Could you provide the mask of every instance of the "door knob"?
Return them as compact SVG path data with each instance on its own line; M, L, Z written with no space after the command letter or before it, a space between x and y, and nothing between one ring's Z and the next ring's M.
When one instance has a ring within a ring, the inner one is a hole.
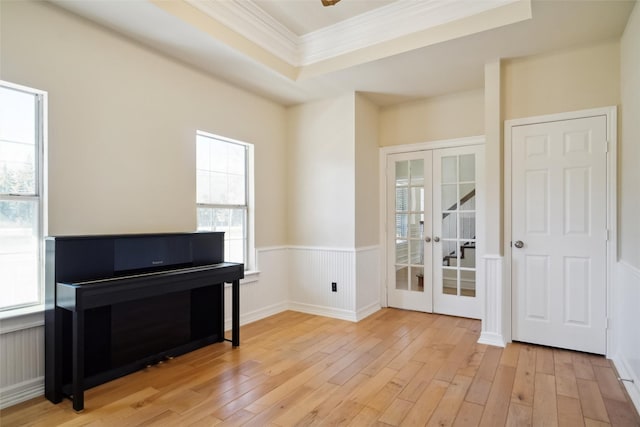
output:
M425 237L425 242L429 243L430 241L431 243L431 238L428 236Z
M514 242L514 246L519 249L522 248L523 248L524 244L522 241L518 240L519 241Z
M433 238L434 242L436 242L436 243L440 241L440 238L436 236L436 237Z

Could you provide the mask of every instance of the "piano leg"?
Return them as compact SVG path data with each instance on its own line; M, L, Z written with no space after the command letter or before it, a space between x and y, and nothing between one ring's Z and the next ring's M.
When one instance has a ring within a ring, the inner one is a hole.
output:
M232 347L238 347L240 344L240 305L239 284L239 280L234 280L232 283Z
M84 334L84 311L73 311L72 338L72 391L73 409L78 412L83 411L84 407Z

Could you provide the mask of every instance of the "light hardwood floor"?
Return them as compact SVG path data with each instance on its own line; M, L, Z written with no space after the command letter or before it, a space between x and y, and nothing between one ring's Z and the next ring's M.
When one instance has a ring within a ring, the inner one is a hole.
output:
M640 426L640 420L608 360L597 356L537 346L514 343L505 349L477 344L480 322L473 320L384 308L359 324L293 312L285 312L243 327L240 347L232 350L229 343L216 344L91 389L85 395L85 412L74 413L68 400L55 406L41 397L6 409L0 413L0 424L4 427L21 425L58 426L90 425L95 426L183 425L206 426L248 425L252 426L336 425L521 426Z

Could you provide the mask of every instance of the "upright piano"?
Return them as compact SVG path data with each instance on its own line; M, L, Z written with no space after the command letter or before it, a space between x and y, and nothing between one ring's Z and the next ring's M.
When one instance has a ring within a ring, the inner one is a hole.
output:
M244 276L244 264L224 262L224 232L199 232L194 233L94 236L50 237L45 242L45 397L56 404L65 396L72 398L74 410L81 411L84 407L84 390L173 357L213 343L224 341L224 283L232 283L232 346L239 346L239 282Z

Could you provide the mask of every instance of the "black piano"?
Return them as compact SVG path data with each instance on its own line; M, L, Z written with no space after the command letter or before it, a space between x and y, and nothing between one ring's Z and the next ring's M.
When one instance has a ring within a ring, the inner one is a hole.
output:
M224 283L232 283L232 346L239 346L239 282L244 276L244 264L224 262L224 232L199 232L167 234L61 237L46 238L45 293L45 397L56 404L65 396L72 398L74 410L81 411L84 407L84 390L113 379L213 343L224 341Z

